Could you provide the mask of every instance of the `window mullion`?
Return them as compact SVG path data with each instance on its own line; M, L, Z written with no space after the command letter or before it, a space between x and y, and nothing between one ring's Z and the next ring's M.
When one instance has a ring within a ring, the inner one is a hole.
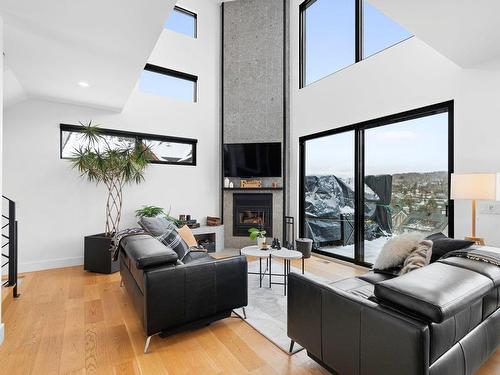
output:
M355 61L356 63L362 60L363 56L363 0L356 0L355 13L356 11L355 18L355 43L356 41L355 50Z
M364 202L365 197L364 190L364 177L365 173L364 162L364 128L360 127L355 130L355 186L354 190L355 200L354 204L355 212L355 231L354 229L355 237L354 241L355 249L355 257L356 262L362 262L364 259Z

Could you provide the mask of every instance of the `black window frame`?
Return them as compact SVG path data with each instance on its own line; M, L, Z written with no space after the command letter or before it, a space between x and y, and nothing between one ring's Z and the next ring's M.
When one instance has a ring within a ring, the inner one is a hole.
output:
M305 54L306 48L306 10L318 0L306 0L299 5L299 90L307 86L305 81L306 77L306 58ZM365 0L353 0L355 3L355 59L354 63L347 66L350 66L368 58L376 54L376 53L363 58L363 45L364 41L363 24L363 5ZM377 53L400 43L412 37L412 36L404 39L395 44L385 48ZM329 75L338 72L337 71L329 74Z
M407 111L338 128L328 130L300 137L299 142L299 236L305 237L305 182L306 172L305 168L306 154L306 141L351 131L355 132L355 148L354 152L355 164L355 197L354 246L355 244L354 259L324 251L313 247L313 252L329 257L335 258L366 267L372 267L370 263L363 261L364 257L364 210L362 209L364 204L365 164L364 154L365 146L364 140L365 130L446 112L448 113L448 186L451 187L451 175L454 171L454 100L443 102ZM451 189L448 187L448 237L454 237L454 202L451 198Z
M198 103L198 76L183 72L148 63L145 65L144 70L152 72L159 74L168 76L189 81L194 83L193 96L193 103Z
M178 6L176 5L173 10L182 13L191 17L194 19L193 32L193 36L191 36L195 39L197 39L198 35L197 18L197 13L194 12ZM167 28L167 29L178 33L180 32ZM186 35L182 33L180 33L180 34Z
M157 160L150 160L150 164L159 164L185 166L197 166L197 145L198 141L197 139L178 137L136 132L103 128L99 128L102 135L121 137L134 138L137 144L146 141L156 141L176 143L187 144L191 145L193 149L192 156L192 160L189 162L172 162ZM63 157L63 132L82 132L82 125L77 125L60 123L60 140L59 155L60 159L70 159L66 157Z

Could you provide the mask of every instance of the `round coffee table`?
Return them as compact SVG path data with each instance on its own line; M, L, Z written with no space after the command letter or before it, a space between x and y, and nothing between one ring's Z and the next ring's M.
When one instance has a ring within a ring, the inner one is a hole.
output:
M259 273L253 272L248 272L248 274L259 274L259 286L262 287L262 280L265 276L269 267L269 285L271 288L271 271L270 267L271 259L271 250L263 250L259 249L256 245L251 245L253 246L248 246L241 249L240 251L242 255L255 257L259 258ZM262 260L264 257L266 260L266 269L262 273Z
M284 267L283 277L284 279L284 294L286 297L287 287L287 277L290 272L291 264L291 260L296 259L302 259L302 253L298 251L285 249L275 250L270 251L272 259L273 258L283 259Z

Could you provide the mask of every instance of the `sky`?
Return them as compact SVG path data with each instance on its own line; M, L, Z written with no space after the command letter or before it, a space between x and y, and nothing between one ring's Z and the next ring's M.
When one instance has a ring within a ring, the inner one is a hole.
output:
M355 0L318 0L306 9L306 84L311 83L350 65L355 62ZM368 57L411 36L407 31L364 0L364 50L363 57Z
M195 24L194 26L195 19L191 16L185 13L178 11L174 9L165 23L165 28L184 34L188 36L194 37L194 30Z
M194 97L194 82L144 70L141 75L139 81L139 90L151 94L175 98L180 100L192 102ZM195 20L192 16L174 9L165 23L164 27L174 31L194 38Z
M192 102L194 97L194 87L195 83L191 81L170 76L145 70L143 70L139 80L139 90L151 94L170 97L185 101L189 101Z
M350 65L355 62L355 0L318 0L306 9L306 84L311 83ZM368 57L411 36L407 31L364 0L364 49L363 58ZM175 78L162 78L159 74L144 72L140 81L140 90L146 92L158 95L173 97L183 100L192 101L191 84ZM174 9L165 23L165 28L194 38L195 19L189 15Z
M444 171L448 170L448 113L443 113L365 130L365 174L370 175L415 172L425 172ZM312 140L306 142L306 175L325 175L332 174L344 178L354 178L354 132L350 131Z

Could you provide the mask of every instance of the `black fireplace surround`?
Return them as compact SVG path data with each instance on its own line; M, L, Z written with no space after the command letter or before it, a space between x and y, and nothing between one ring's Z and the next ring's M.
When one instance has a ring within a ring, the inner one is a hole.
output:
M272 223L273 217L272 209L273 195L268 193L260 193L254 194L243 193L239 194L233 194L233 236L244 237L249 235L248 230L253 227L265 230L268 237L272 237L273 229Z

